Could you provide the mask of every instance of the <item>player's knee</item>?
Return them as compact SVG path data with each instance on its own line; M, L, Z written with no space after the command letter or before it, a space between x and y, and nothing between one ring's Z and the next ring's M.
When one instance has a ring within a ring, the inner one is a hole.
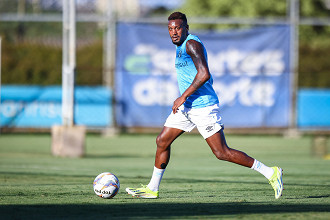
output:
M158 148L166 149L167 148L166 143L167 142L163 139L161 134L157 136L156 140L156 144Z
M221 160L225 160L225 157L224 156L221 152L217 151L218 152L213 152L217 159Z
M230 160L231 156L230 151L229 149L224 149L226 150L216 151L213 152L214 154L217 158L217 159L221 160L225 160L226 161Z
M156 139L156 145L159 146L161 142L161 135L158 135Z

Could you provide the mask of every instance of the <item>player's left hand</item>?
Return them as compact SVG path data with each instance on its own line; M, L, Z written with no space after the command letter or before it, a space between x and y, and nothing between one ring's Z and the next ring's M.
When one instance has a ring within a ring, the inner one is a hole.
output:
M178 109L186 100L187 99L182 96L181 96L175 100L172 107L172 110L174 114L177 113Z

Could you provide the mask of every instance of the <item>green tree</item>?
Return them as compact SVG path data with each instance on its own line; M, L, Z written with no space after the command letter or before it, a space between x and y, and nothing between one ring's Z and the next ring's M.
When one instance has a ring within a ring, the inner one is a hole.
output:
M248 0L250 1L242 0L206 0L202 1L196 0L189 0L183 5L182 9L187 15L189 17L246 17L250 18L263 17L271 17L280 16L282 17L286 15L286 0ZM238 25L205 24L201 25L199 24L191 24L191 27L199 29L201 28L212 29L234 27Z

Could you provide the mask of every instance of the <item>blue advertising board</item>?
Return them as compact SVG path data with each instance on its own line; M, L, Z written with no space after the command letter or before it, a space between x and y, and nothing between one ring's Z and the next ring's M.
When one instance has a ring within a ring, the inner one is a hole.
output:
M3 85L1 89L0 127L33 128L49 128L53 125L57 124L58 125L62 124L62 90L60 86L48 86L44 87L40 86L15 86ZM111 91L105 87L76 87L75 92L75 124L80 125L84 125L88 127L106 127L112 125L112 116Z
M232 30L224 32L199 33L191 32L201 39L207 50L209 68L214 80L213 86L219 97L223 121L226 127L285 127L289 125L289 119L291 104L289 53L289 26L268 26L266 27L259 27L243 30ZM128 23L119 23L117 29L117 50L115 80L116 90L115 96L116 100L116 121L119 126L132 127L162 127L171 110L172 103L179 95L175 70L175 48L170 39L166 26Z
M298 91L297 100L297 124L298 128L304 129L308 128L319 129L330 129L330 89L302 89Z

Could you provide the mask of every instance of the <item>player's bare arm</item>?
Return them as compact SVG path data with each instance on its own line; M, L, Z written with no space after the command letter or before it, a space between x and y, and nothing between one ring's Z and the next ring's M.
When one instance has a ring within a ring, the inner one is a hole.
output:
M173 108L172 106L173 113L176 113L178 108L185 102L187 98L191 95L206 82L210 79L210 75L206 59L205 58L203 46L202 44L194 40L189 40L186 44L186 48L187 54L191 56L192 59L197 70L197 73L192 83L182 95L174 101Z
M194 40L189 40L186 45L186 50L187 52L191 57L197 70L197 74L192 83L192 85L195 89L192 93L188 95L188 96L192 94L206 82L210 79L210 75L207 62L205 58L204 49L201 43ZM189 89L190 88L186 89L189 90Z

